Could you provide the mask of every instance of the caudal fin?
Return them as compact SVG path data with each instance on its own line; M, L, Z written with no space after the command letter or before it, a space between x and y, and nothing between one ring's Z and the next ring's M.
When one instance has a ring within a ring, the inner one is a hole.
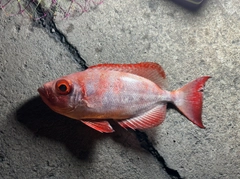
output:
M205 83L209 78L212 78L209 76L203 76L187 84L181 88L171 93L174 95L173 100L174 103L179 110L192 122L201 128L205 128L203 124L202 123L201 114L202 116L202 107L203 99L202 101L203 90Z

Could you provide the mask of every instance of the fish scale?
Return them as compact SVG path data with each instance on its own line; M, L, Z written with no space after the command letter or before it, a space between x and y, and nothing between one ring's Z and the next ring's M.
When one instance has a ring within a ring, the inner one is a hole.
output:
M210 76L203 76L185 85L181 88L172 92L165 90L166 84L166 76L164 70L159 64L151 62L144 62L135 64L101 64L89 67L87 70L71 74L52 81L45 84L41 87L38 90L43 100L50 108L56 112L66 116L80 121L92 128L100 132L104 132L109 133L114 131L107 119L115 120L122 128L143 129L154 127L161 124L164 120L166 115L166 107L168 102L172 103L192 122L201 128L204 128L201 117L202 113L202 103L203 87Z

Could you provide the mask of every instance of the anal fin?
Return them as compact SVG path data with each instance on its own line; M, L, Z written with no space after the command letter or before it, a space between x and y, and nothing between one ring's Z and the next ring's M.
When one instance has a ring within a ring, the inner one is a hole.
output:
M126 128L130 128L134 130L137 129L144 129L154 127L159 125L164 121L166 114L166 104L161 104L146 112L138 116L118 122L121 127Z
M82 122L88 126L102 133L110 133L114 132L113 128L111 126L108 121L89 121L81 120L81 122Z

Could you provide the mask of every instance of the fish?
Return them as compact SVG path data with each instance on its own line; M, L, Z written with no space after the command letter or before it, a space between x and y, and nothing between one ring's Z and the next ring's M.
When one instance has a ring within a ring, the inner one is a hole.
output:
M46 83L37 89L43 101L55 112L70 118L80 121L90 127L102 133L110 133L115 131L108 120L114 120L122 127L126 129L140 130L155 127L162 124L166 116L167 106L168 102L174 104L179 111L189 120L194 124L201 128L205 128L202 121L203 90L206 82L211 76L202 76L178 89L173 91L166 90L167 84L166 79L166 75L162 67L158 63L152 62L143 62L134 64L100 64L92 66L85 70L67 75Z

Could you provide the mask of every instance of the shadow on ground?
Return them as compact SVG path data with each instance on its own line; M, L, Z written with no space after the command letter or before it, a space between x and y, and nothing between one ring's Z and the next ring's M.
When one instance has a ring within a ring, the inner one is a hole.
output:
M127 131L116 124L111 122L115 131L114 133L108 134L101 133L90 128L79 121L71 119L53 112L50 108L43 103L40 97L35 97L27 102L16 110L16 120L23 124L25 126L37 136L45 137L49 139L55 140L63 143L73 155L82 160L88 160L90 157L95 145L96 141L107 137L111 137L113 141L121 144L125 147L130 147L134 149L143 151L133 131Z
M94 149L96 141L104 138L109 137L115 142L120 143L124 147L130 148L142 152L148 151L150 154L156 158L163 168L169 175L177 178L181 178L177 171L168 167L164 159L163 158L154 147L152 143L149 139L146 133L137 130L135 131L129 130L127 131L119 126L118 123L110 122L116 132L110 134L106 134L96 131L80 122L81 121L74 120L58 114L54 112L46 105L42 101L40 97L35 97L30 100L17 109L15 117L17 121L21 123L25 126L37 136L45 137L63 143L72 154L76 157L81 160L91 160L92 153L94 153ZM174 108L171 104L168 108Z

